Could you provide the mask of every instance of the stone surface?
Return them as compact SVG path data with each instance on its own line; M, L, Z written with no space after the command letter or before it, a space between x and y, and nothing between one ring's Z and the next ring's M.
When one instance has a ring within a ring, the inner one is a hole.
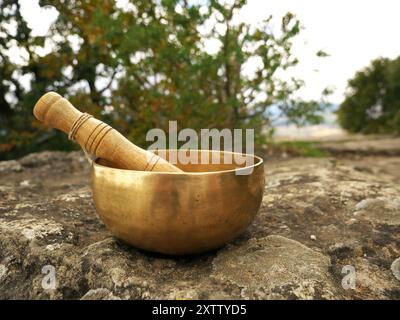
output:
M150 299L158 298L177 299L213 298L268 299L400 299L399 265L400 249L400 193L399 178L400 158L379 156L318 159L296 158L266 162L267 181L262 206L254 222L243 235L223 248L211 252L190 256L172 257L142 251L126 245L113 237L98 218L91 197L88 166L82 153L45 152L31 155L15 161L0 162L0 299L26 298L35 299ZM355 269L355 289L344 289L347 282Z
M231 283L242 288L241 296L249 299L259 298L263 299L268 298L278 299L287 298L307 299L316 298L333 298L335 289L329 273L330 259L322 254L307 247L296 241L280 236L271 235L263 238L253 238L245 243L235 246L229 246L220 252L213 261L213 271L212 276L221 281Z
M344 154L361 154L369 156L372 155L377 155L400 156L400 138L386 137L375 136L371 136L366 139L363 135L358 138L356 137L349 137L348 140L336 141L330 141L321 143L320 145L322 148L335 154L341 153Z

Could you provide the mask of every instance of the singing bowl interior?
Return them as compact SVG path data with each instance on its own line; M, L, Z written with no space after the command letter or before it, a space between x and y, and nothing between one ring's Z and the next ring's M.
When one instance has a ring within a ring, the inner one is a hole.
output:
M184 254L200 252L220 247L230 241L244 231L254 218L261 204L264 187L264 168L262 159L253 155L244 155L249 165L236 163L228 164L201 164L201 157L210 156L224 157L235 154L228 152L219 152L204 150L192 150L190 155L198 160L199 164L177 164L186 173L165 173L137 171L114 168L101 159L92 165L91 180L95 206L100 217L111 232L120 239L138 248L168 254ZM248 171L246 175L235 174L238 168ZM177 151L170 151L172 155L177 155Z

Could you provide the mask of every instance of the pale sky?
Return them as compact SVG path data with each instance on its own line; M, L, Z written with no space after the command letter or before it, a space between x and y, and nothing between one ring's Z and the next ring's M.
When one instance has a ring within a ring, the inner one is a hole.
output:
M325 87L332 86L336 89L330 100L334 103L340 103L343 98L347 81L359 69L369 64L371 60L380 56L394 58L400 55L400 43L399 39L400 29L400 0L248 0L248 4L242 10L238 19L252 23L256 23L272 14L279 18L285 12L290 11L297 15L305 28L296 43L294 50L301 62L294 72L306 81L307 86L300 95L305 98L318 98ZM45 35L50 25L58 15L54 9L40 10L35 0L20 0L22 7L22 14L28 22L29 26L34 29L35 34ZM331 56L325 58L318 58L314 55L321 48Z

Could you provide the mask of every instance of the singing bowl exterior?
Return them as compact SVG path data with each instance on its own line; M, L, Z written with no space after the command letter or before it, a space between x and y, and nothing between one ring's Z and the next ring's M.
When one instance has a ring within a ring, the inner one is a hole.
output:
M109 230L118 238L138 248L166 254L187 254L205 251L220 247L232 240L244 231L255 217L261 204L264 188L264 167L262 158L251 155L244 155L255 162L247 168L253 169L250 175L236 175L235 170L240 165L208 164L177 165L187 173L170 173L148 172L119 169L93 162L91 172L91 182L95 207L100 217ZM192 150L199 157L205 153L209 155L216 151ZM227 152L218 152L223 157Z

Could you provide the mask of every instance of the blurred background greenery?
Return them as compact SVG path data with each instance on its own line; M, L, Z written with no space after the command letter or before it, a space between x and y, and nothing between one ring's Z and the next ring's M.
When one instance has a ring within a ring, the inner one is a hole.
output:
M326 99L330 92L326 88L318 101L300 99L296 93L306 85L302 78L285 75L287 71L300 62L292 52L293 40L303 31L300 22L291 12L284 15L277 29L268 16L258 28L244 22L236 23L233 16L245 6L245 0L230 1L136 0L130 2L129 10L122 9L112 0L99 1L95 0L39 0L41 7L52 6L59 13L45 36L35 36L21 14L19 0L0 0L0 159L10 159L32 152L44 150L69 150L77 148L63 133L44 127L33 118L32 109L38 98L47 91L56 91L66 97L82 111L88 112L112 125L137 144L146 147L146 132L153 128L168 129L168 120L177 120L179 128L192 128L196 130L203 128L255 128L257 146L265 145L273 131L273 119L281 117L298 125L322 122L325 109L329 107ZM337 112L340 124L351 132L374 133L399 133L400 115L400 60L379 59L373 62L371 66L360 72L350 82L346 99ZM252 75L243 73L243 67L251 61L258 61L260 66ZM16 52L22 52L25 59L19 64L10 57ZM218 42L217 50L211 52L206 48L210 41ZM323 50L314 54L322 59L327 55Z
M392 60L385 58L380 58L371 62L370 66L358 72L348 83L348 91L345 99L338 111L338 120L342 127L351 132L369 134L373 133L384 134L400 134L400 56L396 59Z

